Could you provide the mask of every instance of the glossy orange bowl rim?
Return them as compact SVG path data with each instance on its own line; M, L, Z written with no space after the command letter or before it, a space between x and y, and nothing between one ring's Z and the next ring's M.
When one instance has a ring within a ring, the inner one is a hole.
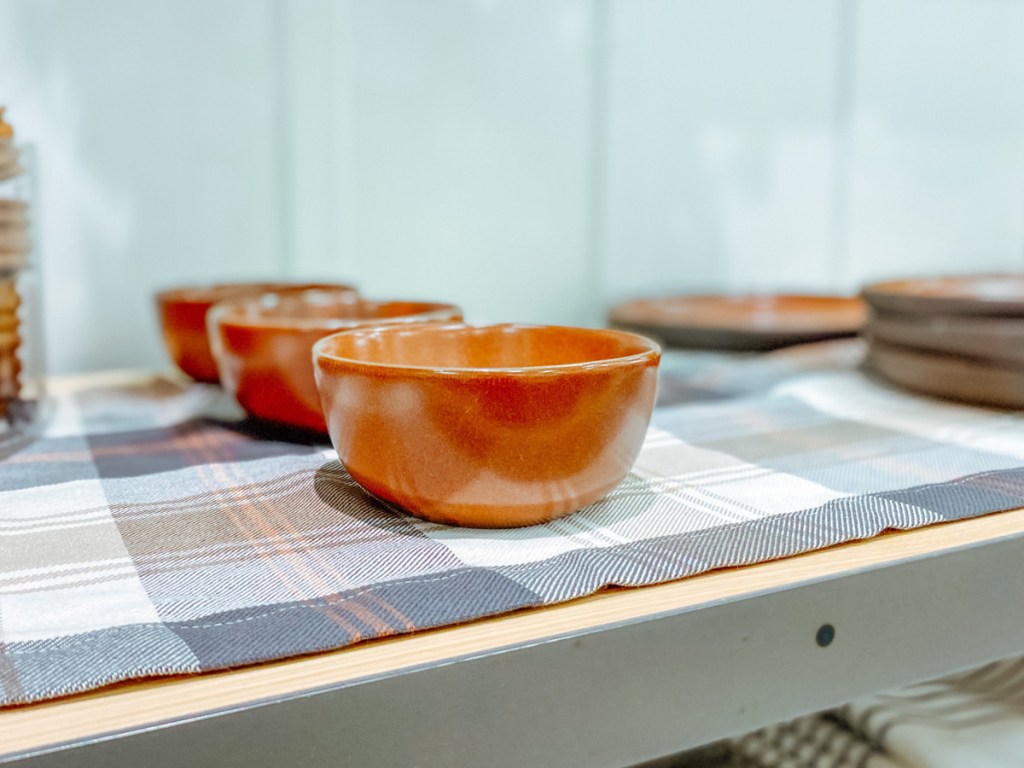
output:
M369 323L396 324L431 321L449 321L462 316L462 310L454 304L408 299L367 299L354 290L344 286L312 285L270 290L229 297L214 304L208 315L208 327L212 329L220 325L261 329L272 331L305 331L322 330L326 333L358 328ZM263 305L269 298L296 297L311 291L337 295L338 304L349 303L363 307L378 308L394 304L405 304L417 309L408 313L389 316L376 316L369 314L364 317L309 317L267 313L262 315L261 310L271 310ZM246 310L254 310L253 314L242 314Z
M269 279L249 282L221 282L172 287L159 290L154 294L159 303L174 302L189 304L215 304L225 301L239 299L243 293L246 298L277 291L327 290L349 291L358 296L358 289L347 284L314 282L307 283L280 281ZM220 298L211 298L208 294L216 293L224 293Z
M478 326L464 323L432 323L422 325L366 327L340 331L318 340L313 347L314 363L321 359L368 370L374 369L422 375L445 375L458 374L491 376L495 375L526 376L563 373L635 364L660 359L661 347L648 337L626 331L540 324L501 323ZM529 366L498 366L492 367L416 365L368 361L333 353L328 348L337 337L368 336L394 333L425 334L460 330L470 331L483 330L504 331L559 330L588 335L599 335L634 342L642 351L625 355L578 362Z

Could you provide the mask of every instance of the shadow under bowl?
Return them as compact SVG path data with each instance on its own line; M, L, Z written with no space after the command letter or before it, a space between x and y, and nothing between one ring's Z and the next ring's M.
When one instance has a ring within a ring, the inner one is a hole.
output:
M653 408L660 351L656 343L628 332L552 326L497 325L480 327L438 324L410 327L349 331L324 338L313 347L316 375L332 443L352 477L369 492L429 521L475 527L516 527L548 522L600 500L621 482L633 466L642 445Z
M262 293L269 290L317 287L349 292L353 296L357 296L356 289L345 285L269 282L253 282L249 283L222 283L203 286L179 287L158 292L155 297L160 325L166 348L175 365L184 373L196 381L210 383L218 383L219 376L207 334L207 313L217 302L233 297Z
M433 302L365 300L348 291L313 288L268 292L255 296L240 297L219 303L208 313L209 335L222 385L250 415L266 421L321 432L327 431L313 370L312 349L317 340L340 330L360 327L462 320L461 310L453 305Z

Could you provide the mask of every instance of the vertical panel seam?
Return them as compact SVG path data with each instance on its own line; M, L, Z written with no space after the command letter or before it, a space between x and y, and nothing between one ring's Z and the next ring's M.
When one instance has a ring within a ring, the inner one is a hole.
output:
M608 0L591 0L591 52L589 64L590 100L588 120L589 146L586 174L586 235L585 248L588 279L589 298L598 304L600 316L595 313L589 320L603 323L608 298L607 281L609 266L607 262L606 223L608 191L608 152L610 73L609 59L610 51L610 28Z
M291 162L292 158L290 114L290 79L293 75L289 55L288 37L290 30L289 18L286 7L287 0L273 0L272 16L275 20L273 48L274 68L273 98L275 111L276 150L275 155L277 239L277 263L279 272L290 276L293 270L291 209L292 205Z
M836 38L835 95L833 134L832 202L829 280L834 286L845 282L851 274L850 228L852 199L852 172L854 103L856 98L857 34L859 0L838 0Z
M356 14L351 0L340 0L332 4L331 89L332 155L332 199L337 207L336 217L332 222L332 239L345 264L346 278L360 272L361 259L356 246L358 217L354 210L358 183L356 163L359 119L356 100L354 27Z

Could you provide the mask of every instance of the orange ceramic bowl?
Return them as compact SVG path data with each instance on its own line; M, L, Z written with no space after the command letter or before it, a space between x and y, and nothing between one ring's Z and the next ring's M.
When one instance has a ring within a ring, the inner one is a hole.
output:
M431 522L478 527L508 527L538 524L563 516L601 499L625 478L640 451L653 408L660 351L655 342L627 332L550 326L436 324L350 331L326 337L313 346L316 375L329 432L340 459L355 480L371 493Z
M212 383L218 383L218 373L207 336L206 314L214 304L229 297L291 287L300 287L307 284L277 283L228 283L170 289L156 294L156 303L165 344L170 356L179 369L196 381ZM331 286L338 290L348 290L355 296L355 289L341 285Z
M326 426L314 377L311 351L316 341L341 329L401 323L462 320L462 311L453 305L413 301L373 301L361 299L350 291L311 288L267 292L258 296L244 296L218 303L208 315L209 335L222 384L251 415L267 421L324 432Z

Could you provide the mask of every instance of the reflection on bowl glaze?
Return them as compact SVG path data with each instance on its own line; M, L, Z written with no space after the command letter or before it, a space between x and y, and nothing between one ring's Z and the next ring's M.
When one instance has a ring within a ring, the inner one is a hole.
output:
M340 329L401 323L462 320L459 308L446 304L409 301L372 301L362 299L350 291L314 288L267 292L261 295L241 297L218 303L209 314L209 333L222 384L250 414L264 420L324 432L326 426L314 377L311 351L316 341Z
M436 325L343 332L323 339L313 348L316 374L331 439L347 471L368 491L429 521L479 527L508 527L543 523L600 500L628 474L642 445L653 406L660 351L652 341L626 332L563 327L504 325L490 326Z
M299 283L265 282L225 283L202 286L183 287L162 291L156 294L156 303L163 336L168 353L180 370L198 382L217 383L219 379L216 365L207 335L207 314L213 305L228 298L278 289L290 289L307 288L319 286L356 295L355 289L348 286Z

